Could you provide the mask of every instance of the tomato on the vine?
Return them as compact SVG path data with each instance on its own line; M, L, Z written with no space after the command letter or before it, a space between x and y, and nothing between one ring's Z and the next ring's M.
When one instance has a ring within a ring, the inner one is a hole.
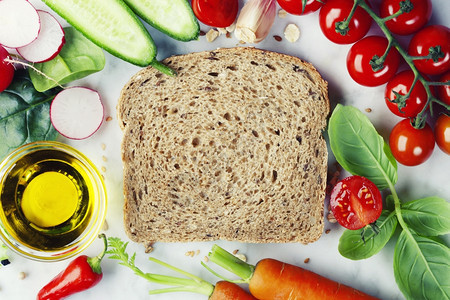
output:
M380 192L376 185L365 177L355 175L343 179L336 184L331 192L330 201L330 206L334 216L340 225L348 229L355 230L362 228L376 221L379 217L382 211L382 197Z
M9 57L9 53L8 52L5 48L0 45L0 92L4 91L9 85L12 82L14 74L14 69L13 65L9 62L5 61L5 59Z
M440 25L430 25L417 32L412 38L409 44L408 50L408 54L414 57L435 55L434 59L430 58L424 59L414 59L414 63L416 67L420 72L431 75L438 75L450 70L450 28ZM437 46L440 46L440 51L437 51ZM429 52L431 48L432 53Z
M350 75L354 81L362 85L371 87L381 85L389 81L395 74L400 63L400 55L395 48L391 48L380 68L374 70L373 61L375 57L379 58L383 56L388 46L388 41L386 38L379 36L370 36L364 38L357 42L351 47L347 57L347 68Z
M317 11L323 4L326 0L319 1L317 0L306 0L306 3L304 9L303 6L303 0L277 0L278 3L282 9L291 14L298 15L304 15Z
M344 34L342 34L336 30L336 23L341 22L347 19L352 9L354 2L353 0L328 0L322 7L319 14L319 25L324 35L331 41L338 44L350 44L359 40L365 36L371 27L372 19L364 9L358 6L355 11L348 25L348 31Z
M215 27L222 28L230 26L235 20L238 12L239 4L239 0L192 0L192 8L195 15L201 22L207 25Z
M450 85L441 85L439 87L438 85L438 90L439 98L440 100L448 105L450 105ZM441 82L447 82L450 84L450 71L448 71L442 75L439 80Z
M417 31L425 25L429 21L432 11L432 5L431 0L409 0L412 5L412 10L408 12L404 12L400 15L390 20L386 21L386 25L390 31L396 34L403 35L408 35L413 33ZM404 5L404 0L383 0L380 5L380 16L384 18L388 17L394 14L400 10L400 3L403 2L402 5Z
M395 75L387 84L385 90L385 101L387 106L391 112L398 116L406 118L414 117L423 110L427 102L428 96L423 84L418 80L411 91L411 89L415 76L411 70L405 70ZM405 101L396 102L398 98L397 94L404 96L408 94L409 91L410 93L409 97L405 99Z
M427 123L422 129L417 129L412 126L409 119L404 119L395 125L391 132L389 139L389 145L393 155L398 162L406 166L416 166L426 161L431 155L435 146L435 140L433 131Z
M434 131L436 142L440 149L447 154L450 155L450 116L443 114L438 117L438 118L434 127Z

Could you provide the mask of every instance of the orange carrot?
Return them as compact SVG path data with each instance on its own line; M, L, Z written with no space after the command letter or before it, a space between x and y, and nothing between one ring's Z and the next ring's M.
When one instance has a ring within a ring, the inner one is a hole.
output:
M228 300L232 299L239 300L255 300L257 299L247 292L237 284L226 281L220 281L216 283L213 293L208 300Z
M264 259L258 262L256 266L248 264L216 245L214 245L212 251L209 255L210 260L215 263L240 277L249 284L249 289L252 295L258 299L263 300L305 299L312 300L334 299L345 300L347 299L372 300L378 299L353 288L339 283L302 268L273 259Z

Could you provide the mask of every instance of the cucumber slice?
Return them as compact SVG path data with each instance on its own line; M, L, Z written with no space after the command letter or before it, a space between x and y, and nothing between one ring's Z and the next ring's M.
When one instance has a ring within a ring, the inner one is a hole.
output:
M153 61L156 55L156 47L152 38L142 23L128 6L121 0L41 0L69 23L85 35L90 40L113 55L133 64L140 66L147 66Z
M190 41L198 38L200 29L198 21L194 14L188 0L124 0L134 12L149 24L160 31L175 39L182 41Z

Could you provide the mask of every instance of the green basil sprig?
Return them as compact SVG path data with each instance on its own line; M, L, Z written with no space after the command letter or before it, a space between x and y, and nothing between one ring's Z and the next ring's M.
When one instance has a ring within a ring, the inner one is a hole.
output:
M73 27L64 28L66 41L59 54L53 59L47 62L34 64L34 67L42 73L37 72L31 68L29 68L30 77L37 91L45 91L58 85L62 85L87 76L91 74L102 70L105 65L105 58L103 50L85 37Z
M36 91L26 71L16 71L14 79L8 88L0 94L0 160L16 148L24 144L36 141L45 140L54 140L59 135L51 123L49 113L50 105L53 98L60 90L59 88L52 89L42 93Z
M365 244L361 238L361 230L354 231L346 230L341 237L339 243L339 251L343 256L353 260L365 259L374 255L380 251L392 237L398 224L401 230L400 235L396 243L393 263L394 275L398 286L407 299L450 299L450 248L439 240L438 235L450 234L450 203L442 198L432 197L402 203L399 198L394 186L397 180L397 167L389 148L382 138L376 131L369 119L356 108L338 104L330 118L328 132L331 149L339 164L351 174L363 176L374 182L381 189L389 188L391 195L387 196L385 209L377 222L380 232L377 236L369 231L365 232Z

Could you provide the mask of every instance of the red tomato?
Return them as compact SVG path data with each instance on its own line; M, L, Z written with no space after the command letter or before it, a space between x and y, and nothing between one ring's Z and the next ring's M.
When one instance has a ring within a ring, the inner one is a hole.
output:
M298 15L305 15L316 11L324 4L316 0L305 0L307 1L303 11L302 12L303 4L303 0L277 0L277 1L281 8L282 8L287 12L291 14ZM321 1L325 3L326 0Z
M415 59L414 63L418 70L423 73L433 75L438 75L450 70L450 28L440 25L431 25L422 29L413 36L408 47L408 53L412 56L429 56L429 49L437 46L441 47L442 56L435 61L431 58L427 59Z
M441 85L443 86L438 86L438 90L439 98L440 100L448 105L450 105L450 85ZM441 82L446 82L450 83L450 71L448 71L442 75L439 80Z
M9 54L7 50L0 45L0 92L4 91L10 84L12 81L14 74L14 68L12 64L4 60L9 57Z
M450 155L450 116L443 114L438 117L438 118L434 128L434 131L436 142L440 149L445 153Z
M403 95L407 95L410 90L415 77L414 73L410 70L405 70L395 75L387 84L385 90L385 101L388 107L395 115L406 118L415 117L424 107L427 101L428 97L427 93L423 85L420 81L417 81L409 96L404 103L395 103L391 101L397 99L396 93Z
M354 0L328 0L322 7L319 14L319 24L324 35L331 41L338 44L350 44L359 40L365 36L369 30L372 23L372 19L365 10L358 6L348 25L348 32L344 35L336 31L336 22L344 21L349 15L354 3Z
M376 185L365 177L358 176L354 175L346 178L338 182L332 190L330 200L330 204L332 212L339 224L346 228L353 230L359 229L376 221L380 216L382 209L382 197L380 192Z
M362 85L371 87L381 85L389 81L395 74L398 68L400 61L400 55L395 48L391 48L384 62L381 70L374 71L371 64L371 61L374 56L382 57L386 50L388 45L388 41L386 38L379 36L370 36L362 39L352 46L347 56L347 68L350 75L354 81Z
M427 123L423 129L417 129L412 126L409 119L404 119L395 125L391 132L389 139L389 144L393 155L398 162L407 166L416 166L426 161L431 155L435 146L435 140L433 131Z
M409 0L413 6L412 10L408 12L404 12L399 16L387 21L386 25L390 30L392 32L401 35L406 35L411 34L417 31L425 25L429 21L432 11L432 5L431 0ZM400 2L403 2L403 0L383 0L380 5L380 16L383 18L388 17L394 14L400 10Z
M235 21L238 11L239 4L238 0L192 0L192 5L193 11L196 17L203 23L210 26L221 28L227 27L231 25Z

